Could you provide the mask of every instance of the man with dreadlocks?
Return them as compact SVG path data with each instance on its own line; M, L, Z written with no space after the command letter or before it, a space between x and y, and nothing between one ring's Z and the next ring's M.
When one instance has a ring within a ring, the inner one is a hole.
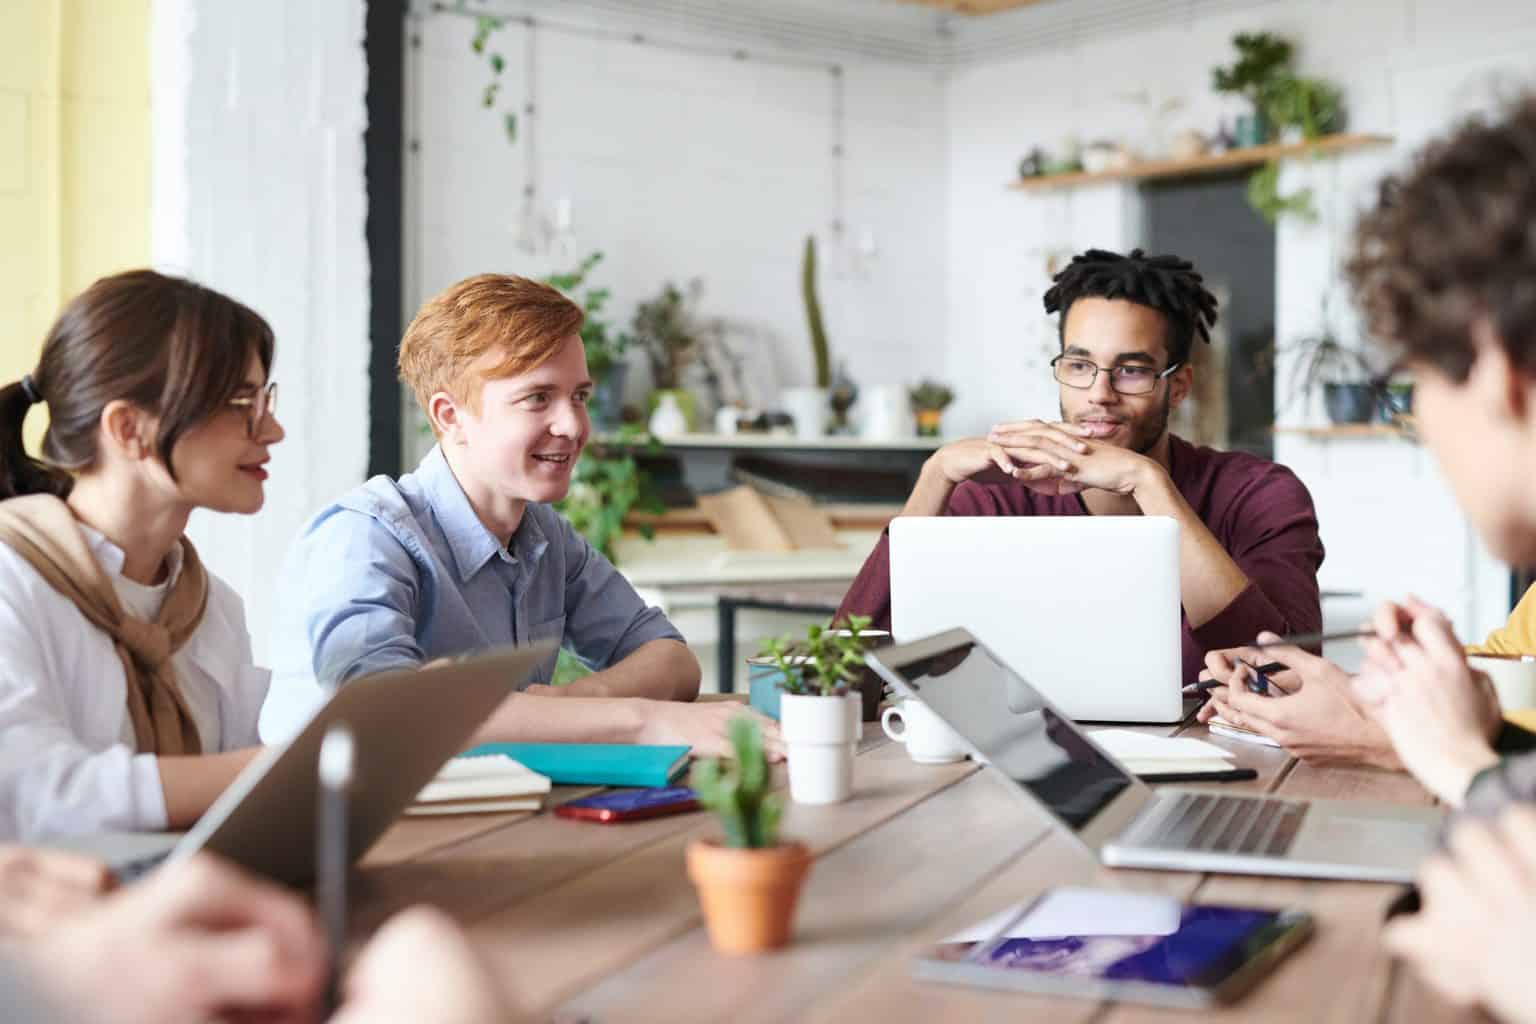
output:
M1250 643L1260 631L1307 632L1321 628L1317 569L1324 557L1311 498L1289 469L1251 455L1194 446L1168 432L1169 415L1189 394L1192 381L1190 354L1196 336L1208 343L1218 304L1190 263L1172 255L1121 254L1092 249L1075 257L1045 296L1046 311L1059 314L1060 353L1050 364L1060 390L1060 422L1012 422L995 426L987 436L945 444L926 462L902 515L1014 516L1157 515L1173 517L1180 525L1184 679L1195 680L1205 652ZM890 608L888 537L882 536L845 598L838 615L868 615L888 629ZM1020 585L1050 587L1045 580Z

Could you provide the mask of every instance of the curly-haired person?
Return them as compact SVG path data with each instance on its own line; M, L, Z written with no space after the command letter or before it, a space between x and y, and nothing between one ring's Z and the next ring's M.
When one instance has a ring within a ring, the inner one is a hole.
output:
M1197 337L1208 344L1218 302L1189 262L1171 255L1120 254L1093 249L1075 257L1044 297L1046 312L1059 314L1060 354L1049 364L1059 387L1059 421L1041 419L999 424L986 436L947 443L926 461L902 516L1158 515L1172 517L1180 526L1180 580L1183 610L1183 679L1194 680L1206 651L1250 643L1260 631L1299 632L1320 629L1321 611L1316 573L1323 556L1313 504L1305 487L1288 469L1250 454L1198 447L1169 433L1169 416L1190 394L1193 377L1190 354ZM868 615L887 628L890 614L889 538L881 537L837 613ZM1024 578L1019 586L1049 588L1051 582ZM1317 699L1346 700L1337 693L1319 694Z

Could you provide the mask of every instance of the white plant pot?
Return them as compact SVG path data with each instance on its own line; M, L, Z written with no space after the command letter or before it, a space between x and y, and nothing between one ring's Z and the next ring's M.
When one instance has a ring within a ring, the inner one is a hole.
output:
M830 393L828 389L810 387L786 388L781 395L781 404L793 422L796 436L804 438L818 438L824 436L830 415Z
M808 696L783 693L780 699L780 728L787 750L791 798L798 804L826 804L842 802L852 794L854 761L861 728L861 699L857 692L841 697Z

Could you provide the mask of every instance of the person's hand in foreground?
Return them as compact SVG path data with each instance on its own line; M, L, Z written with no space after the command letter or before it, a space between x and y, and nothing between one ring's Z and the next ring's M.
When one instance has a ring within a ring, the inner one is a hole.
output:
M1367 661L1355 684L1355 693L1371 715L1384 727L1405 767L1431 792L1454 807L1461 805L1473 776L1499 761L1491 742L1500 725L1498 699L1485 675L1473 671L1446 615L1411 597L1401 606L1387 602L1372 620L1377 635L1366 642Z
M1536 808L1515 804L1494 821L1464 821L1453 830L1446 850L1423 863L1418 879L1422 908L1419 913L1392 921L1385 928L1382 941L1389 952L1409 963L1429 986L1459 1007L1481 1006L1501 1020L1536 1022L1536 986L1529 981L1529 923L1536 918Z
M103 1024L198 1024L215 1019L253 1017L270 1022L313 1021L329 956L311 911L296 894L249 875L207 854L186 861L165 866L140 882L119 891L21 946L21 956L57 1002Z
M512 1012L507 995L459 927L436 908L420 906L405 910L390 919L370 941L348 973L343 987L342 1004L329 1024L374 1024L385 1021L420 1022L427 1024L487 1024L508 1020Z
M69 851L0 844L0 936L27 937L56 926L81 910L96 903L113 887L113 877L105 864L95 858Z
M1208 652L1202 679L1211 678L1219 682L1197 715L1199 721L1208 722L1217 715L1229 724L1265 735L1302 760L1321 763L1351 763L1393 769L1402 767L1383 728L1372 720L1351 692L1350 676L1335 663L1294 646L1282 645L1262 648L1250 647ZM1252 692L1247 683L1255 675L1251 667L1277 661L1287 669L1266 676L1270 683L1268 696ZM1267 631L1259 635L1258 642L1271 643L1281 638Z

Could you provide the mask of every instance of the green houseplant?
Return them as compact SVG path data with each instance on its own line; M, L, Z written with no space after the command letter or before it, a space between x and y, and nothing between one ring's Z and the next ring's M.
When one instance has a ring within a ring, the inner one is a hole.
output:
M610 562L617 563L615 545L622 533L624 519L632 510L660 515L667 509L651 478L637 460L638 455L659 453L660 443L638 428L624 427L612 438L590 445L582 452L573 471L571 486L566 496L554 505L571 523L574 529ZM590 673L568 650L561 649L552 683L563 685ZM654 529L643 523L637 530L647 541L654 537Z
M1267 96L1274 77L1289 67L1293 50L1289 41L1270 33L1239 33L1232 39L1238 57L1230 67L1216 67L1212 72L1212 87L1218 92L1238 94L1248 100L1251 112L1239 118L1235 133L1237 145L1241 147L1257 146L1269 140L1273 129L1267 120Z
M1269 141L1277 134L1311 140L1341 129L1345 118L1341 90L1325 81L1296 74L1291 67L1293 48L1289 41L1270 33L1240 33L1232 40L1238 56L1231 66L1212 69L1212 85L1216 91L1241 95L1250 102L1251 114L1238 118L1237 146L1252 147ZM1287 196L1279 193L1279 163L1271 160L1251 176L1248 189L1249 204L1269 223L1288 213L1311 221L1316 215L1310 188Z
M681 387L683 370L698 354L700 333L689 308L690 295L696 295L700 286L696 281L686 293L668 281L658 296L637 305L630 329L635 342L647 355L656 391L652 399L658 403L665 395L672 395L692 430L695 424L693 396Z
M809 625L803 640L781 637L765 642L763 653L779 670L779 719L788 754L791 797L798 803L823 804L845 801L852 793L854 756L861 729L863 702L860 686L865 654L878 635L869 631L870 618L850 617L842 627Z
M594 425L600 430L611 430L619 424L623 392L628 365L622 358L632 344L631 335L615 329L602 315L611 297L610 288L588 286L589 276L605 256L600 250L589 254L574 270L550 275L544 282L570 296L581 305L586 317L580 332L589 369L594 383L592 413ZM576 291L585 288L578 300Z
M734 756L730 762L703 760L695 764L688 780L703 806L715 814L723 831L721 841L697 840L687 848L687 871L698 892L712 946L723 954L750 954L780 947L789 940L798 893L812 860L803 842L780 843L778 829L783 807L781 795L774 792L761 734L755 721L745 715L734 718L727 726Z
M940 432L943 412L954 399L954 392L946 384L930 379L925 379L909 390L909 399L916 422L918 435L927 437L938 436Z
M1337 424L1369 422L1375 417L1383 399L1382 387L1366 354L1359 349L1341 342L1329 328L1318 333L1300 338L1289 347L1294 361L1291 376L1290 394L1293 400L1321 390L1329 420Z

